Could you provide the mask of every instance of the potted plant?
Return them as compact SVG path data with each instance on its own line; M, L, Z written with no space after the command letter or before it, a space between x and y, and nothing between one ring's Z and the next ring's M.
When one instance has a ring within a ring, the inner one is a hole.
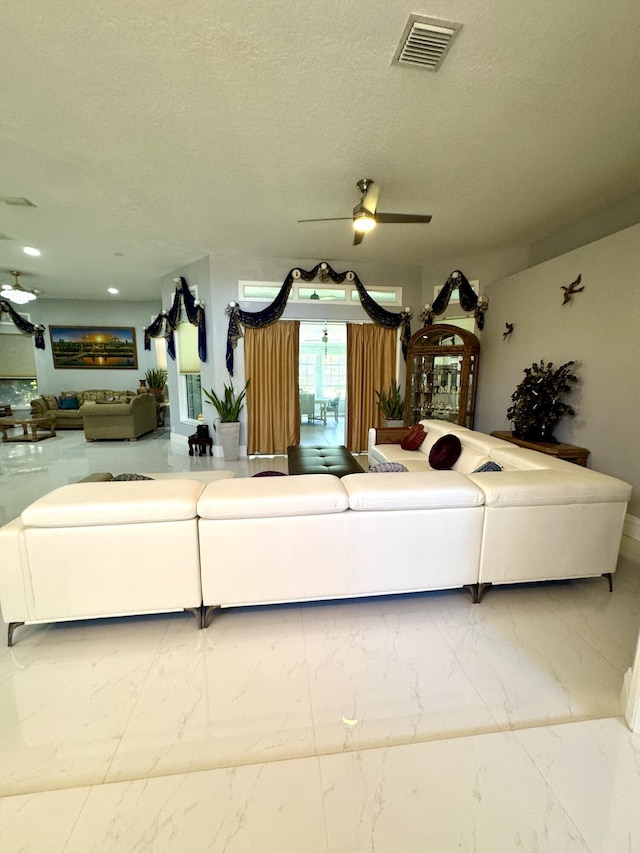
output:
M248 380L243 389L238 394L232 385L224 385L224 393L221 398L214 390L202 389L207 402L214 406L218 416L213 422L213 429L216 430L216 421L220 421L220 432L225 462L238 460L239 436L240 427L239 416L242 410L246 393L250 380Z
M507 411L507 419L513 421L513 435L519 438L535 441L553 441L553 430L564 415L574 416L575 412L571 406L562 400L563 395L571 393L572 385L578 381L577 376L572 371L575 361L570 361L555 369L553 362L545 363L542 359L539 364L534 362L531 367L524 369L525 377L511 396L512 404Z
M167 370L160 368L151 368L146 371L145 376L146 381L149 387L149 392L155 395L160 403L164 400L164 392L167 381Z
M395 380L392 381L388 391L375 391L378 401L378 407L383 417L384 421L383 425L389 427L404 425L404 410L405 406L403 397L399 386Z

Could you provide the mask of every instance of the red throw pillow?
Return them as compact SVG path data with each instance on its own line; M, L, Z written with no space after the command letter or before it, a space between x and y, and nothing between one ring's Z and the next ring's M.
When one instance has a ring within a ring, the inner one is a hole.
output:
M426 437L427 433L422 424L415 424L409 431L401 441L401 448L404 450L409 450L413 451L418 449L421 445Z
M455 434L447 434L438 439L431 449L429 456L429 463L432 468L438 470L448 470L453 466L461 455L462 449L460 440Z

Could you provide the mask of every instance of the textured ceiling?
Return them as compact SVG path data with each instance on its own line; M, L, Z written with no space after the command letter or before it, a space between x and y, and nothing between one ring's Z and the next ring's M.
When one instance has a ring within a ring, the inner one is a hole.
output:
M127 300L158 297L158 277L207 254L340 260L355 268L359 260L416 264L502 247L529 245L640 190L640 3L636 0L517 0L422 0L322 0L312 3L242 0L149 0L143 3L34 0L4 5L0 75L0 196L27 196L37 208L0 207L0 271L19 268L24 286L39 287L51 298L104 298L106 286L117 286ZM411 11L464 25L438 73L390 65ZM382 186L380 211L433 214L431 225L382 225L353 248L350 222L296 223L300 218L349 216L360 196L354 182L369 176ZM25 243L42 249L41 258L27 258L21 251Z

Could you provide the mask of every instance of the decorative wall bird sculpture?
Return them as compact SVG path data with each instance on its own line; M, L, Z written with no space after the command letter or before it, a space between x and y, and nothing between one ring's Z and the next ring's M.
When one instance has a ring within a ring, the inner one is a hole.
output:
M574 294L582 292L584 290L584 286L578 287L581 281L581 274L579 274L576 280L568 286L561 286L561 288L564 292L563 305L567 304L571 299Z
M514 329L514 324L512 323L507 323L509 322L505 323L506 329L506 330L503 334L503 340L505 340L512 334Z

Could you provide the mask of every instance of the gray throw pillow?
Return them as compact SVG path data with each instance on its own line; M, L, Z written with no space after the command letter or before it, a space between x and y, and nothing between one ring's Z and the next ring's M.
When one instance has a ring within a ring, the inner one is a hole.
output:
M395 462L385 462L369 467L368 471L369 473L390 472L408 472L408 469L403 464Z
M112 481L124 481L147 480L152 480L153 478L140 474L130 473L122 473L112 478Z
M472 473L494 472L503 471L502 467L497 463L493 461L488 461L477 468Z

